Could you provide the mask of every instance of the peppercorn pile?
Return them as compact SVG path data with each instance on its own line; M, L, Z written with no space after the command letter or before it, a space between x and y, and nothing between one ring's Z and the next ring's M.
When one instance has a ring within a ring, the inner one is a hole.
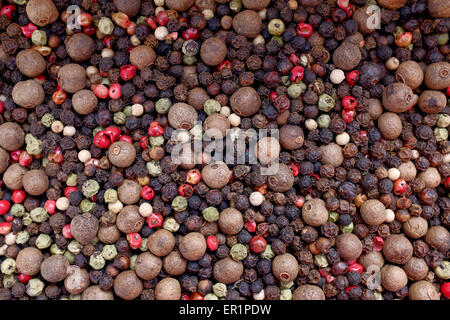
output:
M76 299L293 300L390 300L394 299L433 300L450 299L450 142L447 134L450 123L450 0L437 0L0 0L0 299ZM247 159L255 152L258 164L213 161L210 152L220 138L203 140L203 155L182 154L182 163L174 162L170 153L180 144L189 146L213 129L224 137L228 130L278 129L280 138L259 136L254 150L241 151ZM263 169L279 161L278 172L263 175Z

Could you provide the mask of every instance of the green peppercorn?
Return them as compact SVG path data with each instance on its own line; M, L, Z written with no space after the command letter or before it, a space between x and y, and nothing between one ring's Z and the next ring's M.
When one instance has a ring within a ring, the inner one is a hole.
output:
M97 194L100 188L100 186L98 182L94 180L90 179L83 183L82 188L82 192L84 196L88 198L92 197L96 194Z
M319 96L318 107L318 109L324 112L329 112L334 108L335 102L333 98L330 95L323 93Z
M25 244L29 241L30 237L29 233L25 230L24 230L17 232L16 240L16 244Z
M102 17L98 23L98 28L100 32L106 35L112 34L114 27L114 25L110 18L106 17Z
M219 283L214 284L212 288L214 293L217 297L226 297L227 292L227 288L225 284L219 282Z
M52 114L48 113L47 113L43 115L41 119L41 122L45 127L49 128L55 120L55 119Z
M283 289L290 289L293 285L294 287L294 283L293 281L285 282L282 281L280 284L280 288Z
M104 201L107 203L113 203L117 201L118 199L118 194L116 190L114 189L107 189L104 194Z
M166 218L163 223L163 228L171 232L176 232L179 230L180 226L180 224L172 217L168 217L170 218Z
M109 86L111 84L110 80L107 78L102 78L101 82L99 83L107 86Z
M48 158L44 158L46 157L42 158L42 167L44 167L44 169L49 162Z
M27 152L32 155L38 155L42 153L42 141L41 141L30 134L27 134L25 137L26 149Z
M23 224L26 226L30 225L33 222L33 218L32 220L30 213L27 212L23 215L22 220Z
M447 128L450 124L450 115L444 114L440 114L439 117L437 124L438 127L443 128Z
M65 256L63 257L66 257L70 264L73 264L74 263L74 259L75 257L72 253L67 250L66 250L63 255Z
M80 204L79 206L82 212L84 213L91 212L93 209L95 205L95 203L87 199L83 199Z
M187 199L181 196L177 196L173 199L172 203L172 207L176 212L180 212L186 210L188 205Z
M216 295L212 293L209 293L204 296L204 300L219 300L217 296Z
M220 104L217 100L213 99L209 99L204 102L204 110L205 112L208 116L214 113L219 113L221 109L221 105Z
M91 255L89 260L89 264L93 269L98 270L102 269L105 265L105 260L102 254L102 252L98 251L96 251Z
M328 128L329 124L331 121L331 119L329 115L327 114L323 114L318 117L317 122L320 128L325 129L323 128Z
M122 112L128 117L130 117L132 115L132 111L131 106L126 106L123 110Z
M441 279L446 280L450 279L450 262L443 260L440 265L436 268L434 270L437 276Z
M52 244L50 247L50 252L54 255L60 255L64 254L65 250L57 245L58 244Z
M143 16L139 16L136 21L136 24L144 23L145 24L147 23L148 17Z
M43 282L37 278L32 278L34 279L30 279L27 285L27 291L26 289L27 294L31 297L35 297L41 295L45 286Z
M171 108L172 104L169 98L161 98L155 103L155 107L156 111L160 114L164 114L168 113L169 109Z
M158 176L162 173L162 169L158 160L153 160L149 162L147 162L146 166L150 176L154 177Z
M181 49L184 55L183 60L184 58L185 57L194 57L198 52L200 48L199 44L194 40L191 39L184 42Z
M272 35L276 36L280 36L285 30L285 27L284 22L280 19L273 19L269 22L268 27L268 32Z
M434 130L434 135L436 139L437 143L438 142L444 141L448 139L448 130L445 128L440 128L436 127Z
M77 186L77 174L73 173L71 173L68 177L66 181L66 185L69 186Z
M116 112L115 114L114 112L113 120L115 124L121 125L125 124L126 118L127 118L125 114L126 113L120 112Z
M45 208L39 207L37 207L30 212L30 216L33 222L41 223L47 220L49 216Z
M68 245L67 248L72 254L76 255L80 253L83 248L83 245L77 241L76 240L72 240Z
M104 128L100 126L99 126L93 129L93 136L96 136L94 135L100 131L104 130L106 128Z
M324 268L328 266L328 262L326 256L323 254L319 254L314 256L314 263L319 267Z
M449 34L447 33L443 33L441 34L436 34L435 36L437 39L437 44L440 46L447 44L447 43L449 39Z
M340 215L336 212L329 212L329 219L327 219L331 222L336 222L338 220L339 216Z
M353 222L348 225L346 226L341 226L341 231L344 233L352 233L354 227Z
M374 291L374 295L377 301L378 300L384 300L382 295L381 292L377 291Z
M271 40L272 40L276 41L279 47L282 48L284 45L284 40L279 36L273 36Z
M150 145L153 146L160 146L164 144L164 137L162 136L156 136L154 137L150 136L149 139Z
M138 255L134 255L130 257L130 270L135 270L136 262L136 261L138 257Z
M201 139L203 135L203 129L202 125L198 124L195 124L193 128L189 131L190 133L194 138Z
M272 249L270 244L267 244L265 249L261 254L260 252L260 257L263 258L271 260L272 259L275 257L275 254Z
M230 254L232 258L236 261L240 261L246 258L248 254L248 252L247 247L242 244L238 243L234 245L233 245L230 251Z
M14 259L10 258L6 258L1 264L0 268L2 273L8 275L10 275L14 273L16 266L16 262Z
M219 211L214 207L206 207L202 212L204 219L209 222L213 222L218 220L219 218Z
M242 4L241 0L231 0L229 5L230 9L234 12L239 12L242 8Z
M25 209L23 205L21 204L13 204L10 210L11 215L15 217L22 217L25 213Z
M183 55L183 62L184 64L190 66L188 65L193 65L197 62L197 58L195 56Z
M78 301L76 300L81 300L81 295L79 294L70 294L69 299L69 300Z
M286 75L285 76L281 76L281 83L285 86L287 87L288 86L291 84L290 77Z
M41 233L36 240L36 242L35 243L37 248L42 250L43 249L49 248L51 245L52 241L49 235Z
M17 280L14 274L3 275L3 287L8 289L13 287L16 282L17 284Z
M292 291L289 289L281 289L280 294L280 300L292 300L293 296Z
M113 260L117 255L117 250L115 246L116 245L106 245L103 247L102 254L103 258L106 260Z
M32 43L38 46L44 46L47 42L47 36L45 31L37 29L33 32L31 37Z
M25 5L27 1L25 0L13 0L13 2L19 5Z
M147 247L148 239L149 238L142 238L142 242L140 247L139 248L140 251L144 252L148 251L148 245Z

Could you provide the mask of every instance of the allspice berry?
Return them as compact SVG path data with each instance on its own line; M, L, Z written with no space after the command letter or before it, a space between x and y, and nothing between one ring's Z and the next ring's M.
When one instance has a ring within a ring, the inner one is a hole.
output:
M437 90L441 90L445 89L450 86L450 63L442 61L443 62L439 62L433 63L427 66L425 70L425 74L424 81L426 86L430 89Z
M242 0L242 3L245 8L258 11L262 10L268 6L270 2L270 0Z
M40 27L44 27L54 22L58 19L59 15L58 10L52 0L28 0L26 7L26 13L31 22L35 24Z
M412 60L407 60L409 61L402 62L396 70L395 77L398 82L404 83L409 86L413 90L417 88L422 84L424 77L424 73L420 66L417 62Z
M280 128L279 137L279 142L281 146L285 149L290 150L294 150L298 149L302 147L304 142L304 134L302 129L300 126L296 125L285 124Z
M234 208L229 207L225 209L220 213L218 223L220 230L227 235L234 235L239 233L242 229L244 225L244 221L241 212Z
M272 261L272 272L277 279L283 282L287 282L295 280L298 274L298 262L296 258L292 255L288 253L284 253L284 254L276 256Z
M370 8L366 7L362 7L355 10L352 16L352 18L356 23L360 32L364 34L369 34L376 30L377 25L374 23L370 23L368 22L374 19L375 19L374 15L377 14L375 10L371 10Z
M27 193L31 195L36 196L40 195L46 192L49 186L49 180L47 176L43 170L38 169L34 169L29 171L23 175L22 182L24 188Z
M67 291L71 294L80 294L89 286L90 282L90 277L88 271L77 266L72 266L68 268L68 274L64 281L64 286Z
M264 137L260 138L254 148L254 151L257 157L261 164L265 165L271 163L278 158L281 150L281 147L279 142L276 138L272 137Z
M101 225L98 231L97 235L100 241L106 244L112 244L116 242L120 237L121 235L120 231L115 224L110 224L112 225Z
M429 229L428 229L427 233L425 237L425 242L432 247L445 254L446 253L450 250L450 234L448 230L444 227L442 226L434 226Z
M230 123L228 119L224 115L217 113L213 113L205 119L204 123L204 127L205 133L209 136L214 138L225 137L228 129L230 129Z
M133 17L138 13L141 6L141 0L112 0L115 5L118 11L125 13L129 18ZM166 5L168 1L166 0Z
M257 12L253 10L244 10L235 15L232 22L233 28L237 34L242 35L248 38L253 38L257 37L260 33L262 29L262 22L261 18Z
M447 98L445 94L439 91L431 90L426 90L421 93L419 97L418 104L419 108L425 113L429 114L433 114L440 113L447 105Z
M17 54L16 59L16 63L17 67L21 73L31 78L37 77L43 73L46 69L46 64L45 60L40 53L35 50L31 49L24 49Z
M118 197L121 202L129 205L137 203L140 199L141 192L142 188L136 181L127 179L121 184L117 190L118 192Z
M49 282L54 283L64 280L68 274L67 271L70 264L66 257L63 255L52 255L43 261L40 266L40 271L42 278Z
M204 103L210 98L206 90L200 87L197 87L192 89L188 92L187 103L192 106L198 111L203 110L204 108Z
M23 188L23 184L22 181L23 177L27 171L29 170L17 163L12 163L6 170L3 174L3 181L6 186L7 187L12 190L18 190Z
M86 89L82 89L74 94L72 97L72 106L75 111L76 112L81 115L87 115L93 112L97 106L98 102L98 100L95 94L90 90Z
M374 250L366 254L362 255L361 255L358 261L363 267L366 272L370 266L373 265L377 266L380 268L382 268L384 264L384 258L381 252Z
M400 118L396 113L390 112L385 112L379 117L377 121L379 130L385 139L393 140L400 136L402 132L402 123Z
M413 253L413 247L411 243L404 235L398 234L390 234L385 240L383 247L383 253L386 259L390 262L397 264L404 264L412 257Z
M404 6L406 2L406 0L378 0L378 4L383 7L389 10L396 10Z
M191 105L181 102L177 102L169 109L168 116L169 125L176 129L181 129L190 130L195 124L197 120L197 112Z
M163 260L163 267L167 274L174 276L178 276L184 273L186 269L187 264L187 260L181 255L179 251L172 251L169 255L165 256Z
M413 181L416 177L417 173L417 169L415 165L412 161L406 161L408 162L403 162L398 168L398 169L400 172L400 178L404 179L408 181Z
M160 258L156 256L149 252L144 252L137 257L135 265L135 269L136 273L141 279L146 280L151 280L157 277L162 267L162 262Z
M131 50L130 55L130 62L132 65L137 67L137 69L141 70L153 64L156 58L156 54L152 48L148 46L143 45L139 45Z
M137 232L141 230L144 224L145 220L139 213L139 207L134 205L127 205L121 210L117 216L116 223L118 229L122 232L127 234Z
M130 143L125 141L116 141L109 147L108 154L108 158L111 163L115 166L121 168L125 168L130 166L134 161L136 157L136 150L134 146Z
M159 257L166 256L172 251L175 246L176 240L173 234L169 231L164 229L160 229L155 232L148 238L147 245L150 252Z
M211 66L218 66L224 61L227 54L227 47L224 41L217 37L211 37L204 41L200 49L200 56L202 60L206 65Z
M409 238L413 239L417 239L421 238L426 235L426 234L428 230L428 221L423 218L419 216L412 216L409 220L404 223L402 227L404 232Z
M70 93L74 93L86 87L86 71L81 65L77 64L66 64L59 69L58 74L58 83L63 90Z
M450 4L448 1L444 0L428 0L427 3L427 8L430 15L434 18L450 18Z
M30 79L25 81L20 81L13 86L12 97L14 103L22 107L27 108L34 108L38 105L42 104L44 102L45 96L44 90L39 82L33 79Z
M183 237L178 247L182 256L189 261L196 261L202 258L206 251L207 245L206 247L206 242L205 238L201 233L197 232L190 232Z
M5 171L8 167L10 163L10 158L9 153L2 148L0 148L0 174L4 173Z
M241 278L244 268L242 262L233 260L233 259L229 256L218 261L214 264L213 271L213 275L215 279L219 282L226 284L231 284L235 282Z
M224 187L229 181L231 175L230 171L228 167L225 163L220 161L216 161L204 167L201 172L202 180L211 188L216 189L220 189Z
M88 244L96 237L99 226L98 218L89 213L83 213L83 214L75 216L72 220L70 224L70 230L75 239L79 242L84 245Z
M379 99L375 99L373 98L368 100L368 112L372 120L377 120L379 116L383 113L383 107L381 102Z
M386 217L385 210L386 212L385 207L381 201L374 199L369 199L363 203L360 209L361 216L363 220L363 221L369 225L373 225L373 226L382 224L384 221Z
M181 297L181 287L179 281L173 278L164 278L158 282L155 288L155 296L156 300L179 300Z
M18 273L21 273L29 276L33 276L39 273L40 269L41 262L43 257L42 252L38 249L34 247L27 247L21 250L20 250L16 258L16 268Z
M321 152L321 162L324 166L326 164L331 165L335 167L340 167L342 164L344 160L343 152L341 147L335 143L334 142L329 144L320 146L319 149Z
M407 284L408 280L407 276L404 270L398 266L392 265L385 265L381 270L381 284L383 287L385 289L392 292L395 292L403 288Z
M301 285L296 289L294 290L293 295L293 300L325 300L325 295L323 291L320 287L313 285L307 284L305 285Z
M439 300L440 296L436 289L430 282L424 280L420 280L422 281L415 282L410 286L408 292L408 296L410 300Z
M316 227L320 226L324 224L328 221L328 215L329 217L328 211L323 200L318 198L314 198L305 202L302 208L302 218L306 224Z
M439 172L437 168L433 167L429 167L418 175L418 179L422 180L425 186L425 188L434 188L438 187L441 182L441 177Z
M248 117L253 115L260 109L261 105L261 100L258 94L254 88L250 87L241 87L233 93L230 99L230 105L233 111L238 115L242 117Z
M336 243L336 247L339 254L344 260L353 260L359 258L362 252L362 246L361 242L355 234L349 233L345 233L337 237Z
M279 192L285 192L289 190L294 184L294 177L291 169L286 165L282 163L278 163L278 169L275 174L272 175L268 177L267 183L269 187L272 191Z
M82 294L81 295L81 300L114 300L114 296L112 292L113 291L105 291L100 288L100 286L96 285L95 286L91 286L84 290Z
M0 125L0 146L7 151L14 151L20 149L24 143L25 139L25 135L23 129L17 123L13 122L6 122Z
M138 297L142 293L143 287L142 281L138 277L135 271L128 270L122 272L118 274L114 281L114 291L117 296L125 300L132 300Z
M414 95L412 89L404 83L396 82L397 83L392 83L386 87L383 92L382 98L382 102L385 109L392 112L397 113L405 112L410 109L413 103L413 97Z
M413 280L414 281L418 281L423 279L427 276L429 269L429 268L425 260L416 257L412 257L403 267L403 268L407 275L409 279Z
M165 0L165 5L169 8L176 11L181 12L186 11L194 4L195 0Z
M84 61L90 58L96 49L96 45L94 40L89 36L83 33L77 33L71 36L66 45L67 54L74 60L78 62Z
M347 71L351 70L357 67L360 62L362 58L360 48L350 42L345 42L339 46L334 52L333 57L333 62L337 68Z

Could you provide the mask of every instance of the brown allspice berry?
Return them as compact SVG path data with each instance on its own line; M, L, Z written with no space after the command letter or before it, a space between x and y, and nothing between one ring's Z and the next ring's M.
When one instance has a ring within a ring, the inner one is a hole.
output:
M217 113L213 113L205 119L204 124L204 129L206 134L211 137L217 138L221 137L225 137L228 129L230 129L230 123L227 117L221 114Z
M127 179L121 184L117 190L118 192L118 197L121 202L129 205L137 203L140 199L140 196L142 188L140 184L133 180L129 180Z
M334 142L329 144L320 146L319 149L321 152L321 163L323 164L327 164L332 165L335 167L340 167L344 161L344 157L343 153L342 148Z
M84 245L88 244L96 237L99 226L98 219L93 215L89 213L83 213L83 214L75 216L72 220L70 224L70 229L72 234L77 241Z
M262 10L267 7L270 3L270 0L242 0L242 4L243 4L245 8L258 11Z
M293 300L325 300L325 295L323 291L320 287L314 285L306 284L305 285L301 285L293 291Z
M36 196L40 195L46 192L49 186L49 181L47 176L43 170L35 169L27 172L23 175L22 179L22 183L24 188L27 193L31 195Z
M136 273L141 279L146 280L151 280L157 277L160 272L162 267L162 263L161 258L158 257L149 252L144 252L137 257L135 265L135 269Z
M248 38L253 38L257 37L260 33L262 29L262 22L261 18L257 12L253 10L243 10L233 17L233 28L237 34L242 35Z
M86 84L86 71L81 65L77 64L67 64L63 66L58 70L58 83L63 90L70 93L74 93L80 90L85 88Z
M0 148L0 174L4 173L5 171L8 167L10 163L10 158L9 153L2 148Z
M195 2L195 0L165 0L165 5L169 8L176 11L180 12L187 11Z
M383 223L386 217L385 208L385 207L381 201L374 199L369 199L363 203L360 209L361 216L365 223L369 225L379 225Z
M39 82L33 79L28 79L30 80L21 81L15 84L12 93L12 98L15 104L25 108L34 108L38 105L42 104L44 102L45 96L44 90Z
M182 102L178 102L173 105L169 110L167 117L170 125L171 126L176 129L181 129L190 130L195 124L197 120L197 111L190 105Z
M98 100L95 94L90 90L86 89L82 89L74 94L72 97L72 106L75 111L79 114L82 115L87 115L93 112L97 106L98 102Z
M430 15L434 18L450 18L450 4L448 1L444 0L428 0L427 3L427 8Z
M450 249L450 234L448 230L444 227L442 226L434 226L429 229L428 230L425 236L425 242L432 247L436 249L442 253L447 253Z
M235 282L241 278L244 268L242 262L233 260L233 259L229 256L218 261L214 264L213 271L213 275L215 279L219 282L226 284L231 284Z
M408 181L413 181L416 177L417 173L417 169L412 161L406 161L408 162L403 162L398 168L398 169L400 172L400 178L404 179Z
M400 117L396 113L390 112L385 112L378 118L377 122L379 131L383 136L386 139L392 140L395 139L401 135L403 127Z
M234 208L229 207L225 209L220 213L218 223L220 229L224 234L229 235L234 235L240 232L244 225L244 221L241 212Z
M292 255L288 253L284 253L284 254L276 256L272 261L272 272L277 279L283 282L287 282L295 280L298 274L298 262L296 258Z
M77 266L70 266L68 269L67 276L64 281L64 286L67 291L71 294L80 294L89 286L90 282L90 277L88 272L86 269L82 269Z
M230 106L234 112L238 115L242 117L248 117L253 115L260 109L261 105L261 100L258 94L254 88L250 87L241 87L233 93L230 99Z
M30 276L33 276L39 273L42 260L43 259L42 252L38 249L34 247L27 247L21 250L20 250L16 258L16 266L17 272Z
M368 7L362 7L355 10L352 16L352 18L356 23L360 32L364 34L369 34L376 30L377 25L375 24L377 23L369 23L373 20L376 19L375 14L377 14L376 11Z
M378 0L378 4L383 7L389 10L395 10L400 8L404 6L406 2L406 0Z
M442 90L447 88L450 84L450 63L442 61L444 62L439 62L433 63L427 66L425 70L425 74L424 79L425 84L429 89L436 90Z
M136 157L136 150L134 146L130 143L125 141L116 141L109 147L108 152L108 158L111 163L115 166L121 168L125 168L130 166L134 161Z
M417 178L423 182L425 186L425 188L434 188L438 187L441 182L441 176L437 168L433 167L429 167L424 171L420 173L419 174Z
M295 150L302 147L304 142L304 134L302 129L300 126L296 125L285 124L280 128L279 137L279 142L281 146L285 149L290 150Z
M345 42L339 46L334 52L333 57L333 62L337 68L347 71L351 70L358 66L362 58L360 48L355 45L349 42Z
M409 279L413 280L414 281L418 281L423 279L427 276L429 269L429 268L425 260L420 258L414 257L412 257L403 267L403 268L407 275Z
M16 59L16 63L17 67L21 73L29 77L33 78L38 76L42 74L46 69L46 64L45 60L40 53L35 50L31 49L24 49L17 54Z
M115 279L114 282L114 291L117 296L125 300L132 300L138 297L142 293L143 287L142 282L136 274L136 272L131 270L121 272Z
M418 239L426 235L426 234L428 230L428 221L423 218L419 216L412 216L409 220L404 223L403 224L402 228L404 232L409 238L414 239Z
M201 233L197 232L190 232L182 238L181 242L178 246L182 256L189 261L196 261L202 258L206 251L207 245L206 247L206 242L205 238Z
M201 172L202 179L205 183L207 185L211 188L216 189L220 189L224 187L229 181L231 175L230 171L226 163L220 161L216 161L204 167Z
M424 280L420 280L422 281L415 282L410 286L408 292L408 296L410 300L440 300L440 296L438 292L434 286L429 282Z
M3 181L6 186L7 187L12 190L18 190L23 188L22 178L28 170L17 163L12 163L6 170L3 174Z
M372 120L376 120L383 112L383 107L381 102L379 99L375 99L373 98L368 100L368 112Z
M138 13L141 6L141 0L112 0L115 5L118 11L125 13L129 18L133 17ZM166 3L168 2L167 0Z
M339 254L344 260L353 260L359 258L362 252L362 246L361 242L355 234L349 233L345 233L337 237L336 243L336 247Z
M40 27L44 27L56 21L59 17L59 13L57 8L52 0L31 0L27 2L26 9L26 13L31 22L35 24Z
M116 242L120 237L121 235L120 231L115 224L110 224L112 225L101 225L98 231L98 235L97 235L100 241L105 244L112 244Z
M414 101L414 95L411 88L407 85L403 83L398 82L392 83L386 87L383 92L382 98L382 102L385 109L392 112L397 113L405 112L410 109Z
M134 205L127 205L121 210L117 216L116 223L118 229L122 232L127 234L136 232L140 231L144 224L145 220L139 213L139 207Z
M419 108L425 113L429 114L433 114L440 113L447 105L447 98L445 94L439 91L433 90L426 90L421 93L419 97L418 104Z
M184 273L186 269L187 264L187 260L183 257L179 251L172 251L172 252L163 258L163 267L164 269L167 273L168 274L172 276L178 276Z
M81 300L114 300L114 296L112 291L105 291L101 289L99 285L93 285L95 286L91 286L84 290L82 294L81 295Z
M130 55L130 62L132 65L137 67L137 69L141 70L153 64L156 58L156 54L152 48L148 46L143 45L139 45L131 50Z
M192 106L198 111L203 110L204 108L204 103L210 98L206 90L200 87L197 87L190 90L189 90L187 99L187 103Z
M404 264L412 257L413 253L413 247L411 243L404 235L400 234L390 234L385 240L383 247L383 254L387 261L398 264Z
M302 208L302 218L307 225L314 226L320 226L324 224L328 221L328 211L323 200L318 198L314 198L305 202Z
M381 270L380 276L381 280L381 284L383 287L385 289L392 292L395 292L403 288L407 284L408 280L407 276L404 270L398 266L392 265L385 265Z
M64 280L68 274L67 271L70 264L66 257L62 255L53 255L43 260L40 266L40 271L42 278L49 282L54 283Z
M264 137L260 138L254 148L254 151L257 157L261 164L265 165L271 163L278 158L281 150L281 147L279 142L276 138L272 137Z
M279 163L275 174L272 175L268 177L267 183L270 189L276 192L285 192L289 190L294 184L294 177L291 169L286 165L282 163Z
M157 283L155 290L155 296L156 300L179 300L181 297L181 287L179 282L177 279L171 278L167 277L169 278L164 278Z
M363 267L366 272L370 266L373 265L377 266L380 268L382 268L384 264L384 258L381 252L374 250L366 254L362 255L361 255L358 261Z
M166 256L172 251L175 246L176 240L173 234L169 231L164 229L160 229L155 232L148 238L147 245L150 252L159 257Z
M206 65L211 66L217 66L221 64L225 60L227 53L227 47L224 41L217 37L211 37L204 41L200 49L200 56L202 60Z
M94 40L89 36L83 33L77 33L70 37L70 38L66 44L66 49L69 56L74 60L78 62L84 61L90 58L96 49L96 45Z
M20 149L24 143L25 139L25 134L21 126L14 122L6 122L0 125L0 147L8 151L14 151Z
M422 69L418 63L412 60L402 62L396 70L395 77L398 82L404 83L410 87L411 89L415 89L419 87L422 83L424 78L424 73Z

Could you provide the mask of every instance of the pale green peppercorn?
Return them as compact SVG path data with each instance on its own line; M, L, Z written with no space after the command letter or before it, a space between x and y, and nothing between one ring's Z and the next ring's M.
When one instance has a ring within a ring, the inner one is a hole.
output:
M340 215L336 212L329 212L329 219L327 219L331 222L336 222L338 220L339 216Z
M126 106L123 110L122 112L128 117L130 117L132 115L132 111L131 106Z
M202 125L198 124L195 124L193 128L189 131L191 135L195 138L201 139L203 134L203 130Z
M214 207L206 207L202 212L204 219L209 222L213 222L218 220L219 218L219 211Z
M135 269L136 261L138 257L138 255L134 255L130 257L130 269L133 270Z
M193 65L197 62L197 58L194 56L187 55L183 55L183 63L186 65Z
M117 201L118 199L118 194L116 190L114 189L107 189L104 194L104 201L107 203L113 203Z
M35 243L37 248L42 250L50 247L52 242L51 238L49 235L41 233L36 240L36 242Z
M69 299L69 300L76 301L81 300L81 295L79 294L70 294Z
M37 155L41 154L43 150L42 147L42 141L33 137L27 144L26 146L26 150L29 154L33 155Z
M384 300L382 295L381 292L377 291L374 291L374 295L377 301L378 300Z
M102 254L103 258L106 260L113 260L117 255L117 250L115 246L116 245L106 245L103 247Z
M30 213L27 212L23 215L22 220L23 224L26 226L30 225L33 221L31 217Z
M12 1L19 5L23 5L26 4L27 0L14 0Z
M115 124L121 125L125 124L126 118L127 118L125 114L126 113L120 112L116 112L115 114L114 112L113 120Z
M83 213L91 212L93 209L95 205L95 203L87 199L83 199L80 203L79 207Z
M83 245L77 241L76 240L72 240L68 245L67 248L72 254L76 255L80 253L83 248Z
M112 34L114 27L114 25L110 18L106 17L102 17L98 23L98 28L100 32L106 35Z
M236 261L240 261L246 258L248 254L248 251L246 247L242 244L238 243L238 244L233 245L230 251L230 254L232 258Z
M299 83L295 83L290 85L288 88L287 92L289 97L294 99L299 97L306 91L307 87L305 83L301 82Z
M331 119L329 115L327 114L323 114L318 117L317 122L320 128L325 129L323 128L328 128L329 124L331 121Z
M96 180L90 179L86 181L85 181L82 186L82 191L83 195L87 198L89 198L93 196L98 193L100 187L99 183Z
M439 117L437 124L438 127L443 128L447 128L450 124L450 115L444 114L440 114Z
M75 255L74 255L70 252L67 250L66 250L63 255L65 256L63 257L66 257L70 264L73 264L74 262Z
M148 245L147 247L148 239L149 238L142 238L142 242L140 247L139 248L140 251L144 252L148 251Z
M22 217L25 213L25 209L23 205L21 204L13 204L10 210L11 215L15 217Z
M171 232L176 232L179 230L180 226L180 224L172 217L168 217L170 218L166 218L163 223L163 228Z
M449 39L449 34L447 33L443 33L441 34L435 34L435 36L437 39L437 44L440 46L447 44L447 43Z
M96 136L94 135L100 131L104 130L104 128L100 126L93 129L93 136Z
M44 46L47 42L47 36L45 31L37 29L33 32L31 37L32 43L38 46Z
M33 221L39 223L41 223L47 220L49 216L46 209L41 207L37 207L30 212L30 216Z
M164 144L164 137L162 136L154 136L156 137L151 136L149 137L149 141L152 147L153 146L160 146Z
M156 111L160 114L164 114L168 113L169 109L171 108L172 104L169 98L161 98L155 103L155 107Z
M318 107L318 109L324 112L329 112L333 109L335 104L335 101L330 95L323 93L319 96Z
M288 86L291 84L290 77L286 75L285 76L281 76L281 78L280 79L282 84L287 87Z
M272 249L270 244L267 244L265 249L261 254L260 252L260 257L263 258L271 260L272 259L275 257L275 254Z
M204 300L219 300L219 299L216 295L212 293L209 293L204 296Z
M280 288L283 289L289 289L294 286L294 281L291 281L287 282L281 282L280 284Z
M27 291L26 289L27 294L31 297L35 297L41 295L45 286L43 282L37 278L32 278L34 279L30 279L27 285Z
M291 290L289 289L282 289L280 292L280 300L291 300L293 299L293 295Z
M230 9L234 12L239 12L242 8L242 4L241 0L231 0L229 5Z
M13 273L8 275L4 275L3 278L3 287L8 289L13 287L16 282L17 284L17 280Z
M42 158L42 167L44 167L44 169L49 162L48 158L44 158L46 157Z
M319 254L314 256L314 263L319 267L324 268L328 266L328 262L326 256L323 254Z
M450 279L450 262L443 260L440 265L436 268L434 270L437 276L441 279L446 280Z
M1 264L0 268L2 273L8 275L13 274L15 270L16 266L16 262L14 259L10 258L6 258Z
M107 78L102 78L100 85L101 84L108 86L111 84L110 80Z
M16 240L16 244L25 244L29 241L30 237L29 233L25 230L24 230L17 232Z
M217 297L226 297L227 292L227 288L225 284L219 282L219 283L214 284L212 288L214 293Z
M439 142L444 141L448 139L448 130L445 128L440 128L436 127L434 130L434 135L437 141Z
M199 43L194 40L191 39L184 42L181 49L185 57L194 57L198 52L200 48Z
M136 24L142 23L146 24L146 23L148 19L148 17L143 16L139 16L136 21Z
M56 244L52 244L50 247L50 252L54 255L63 255L65 251L64 249L60 247Z
M158 176L162 173L162 169L158 160L153 160L149 162L147 162L146 166L150 176L154 177Z
M217 100L213 99L209 99L205 101L203 106L205 112L208 116L214 113L219 113L221 109L221 105Z
M55 120L55 119L52 114L48 113L47 113L43 115L41 119L41 122L45 127L49 128L51 125Z
M352 233L354 227L353 222L348 225L346 226L341 226L341 231L344 233Z
M71 173L68 177L66 181L66 185L69 186L77 186L77 174L73 173Z
M28 144L35 140L36 140L36 136L35 138L32 134L28 133L25 136L25 143Z
M176 212L180 212L186 210L188 205L187 199L181 196L177 196L173 199L172 203L172 207Z
M105 265L105 260L102 254L103 253L99 251L95 251L90 257L89 262L89 264L93 269L98 270L102 269Z
M279 47L282 48L284 45L284 40L279 36L274 36L270 39L276 41Z
M285 26L284 22L280 19L272 19L269 23L267 27L268 27L268 32L272 35L276 36L280 36L285 30Z

